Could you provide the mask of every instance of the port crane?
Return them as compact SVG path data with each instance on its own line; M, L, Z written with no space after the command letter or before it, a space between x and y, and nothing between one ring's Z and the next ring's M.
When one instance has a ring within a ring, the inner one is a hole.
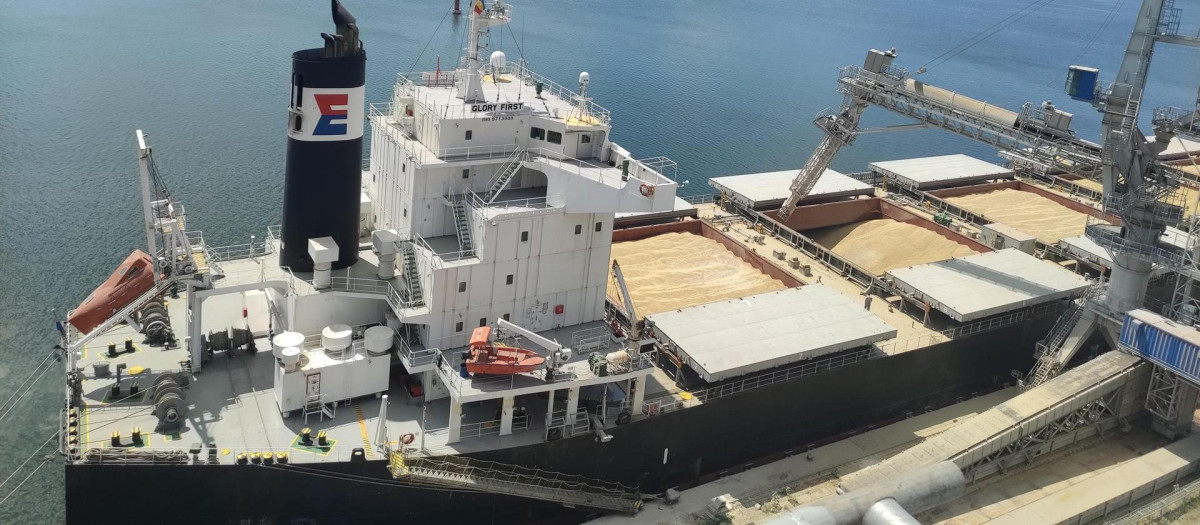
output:
M1069 129L1073 115L1059 109L1049 102L1040 104L1026 103L1016 112L917 80L904 68L892 65L897 55L895 50L882 51L872 49L862 66L846 66L839 72L838 89L845 97L840 109L823 111L813 121L825 134L792 182L789 195L778 213L786 221L801 199L808 195L840 149L853 143L857 135L872 131L858 128L860 119L867 106L874 105L914 119L921 127L940 128L992 146L1016 166L1037 173L1063 172L1090 175L1102 170L1106 160L1103 147L1113 145L1111 138L1099 144L1079 138ZM1136 125L1136 115L1155 41L1198 47L1200 38L1179 34L1179 11L1170 0L1149 0L1140 7L1137 25L1125 54L1128 65L1123 63L1114 82L1106 86L1086 85L1074 98L1090 102L1107 115L1113 113L1121 115L1105 119L1109 128L1119 133ZM1178 129L1187 132L1196 126L1196 113L1185 113L1175 108L1163 108L1155 113L1155 125L1166 131ZM1159 163L1150 155L1144 169L1126 165L1124 170L1139 169L1150 180L1156 181L1179 177L1177 168ZM1114 178L1117 192L1125 192L1126 179L1122 176ZM1149 152L1124 148L1120 158L1129 158L1133 151ZM1077 82L1081 77L1069 75L1068 82ZM1073 67L1070 73L1089 69ZM1101 137L1111 135L1106 127ZM894 129L909 129L913 126L899 126ZM1116 159L1114 150L1108 160Z
M1074 99L1091 103L1103 114L1099 145L1076 136L1070 127L1073 116L1047 101L1039 105L1027 102L1018 113L914 79L905 68L893 65L897 52L871 50L862 66L842 67L837 85L845 100L839 109L823 111L813 122L826 133L791 184L791 193L778 213L785 222L823 173L841 147L849 145L860 132L859 119L870 104L912 118L922 127L940 128L992 146L1016 167L1037 174L1074 173L1091 177L1098 173L1103 186L1103 209L1121 218L1121 226L1090 220L1084 233L1112 254L1114 262L1107 288L1094 290L1080 306L1061 317L1058 325L1038 347L1038 364L1030 375L1030 385L1052 378L1096 328L1104 329L1111 338L1124 312L1142 306L1153 265L1175 270L1196 265L1189 250L1161 242L1165 227L1183 220L1183 202L1173 194L1182 175L1178 169L1158 161L1158 156L1178 134L1193 131L1197 114L1169 108L1154 111L1153 131L1148 138L1136 125L1155 43L1165 43L1200 47L1200 38L1179 34L1180 11L1171 0L1143 0L1120 66L1112 82L1100 83L1096 69L1072 65L1068 71L1066 91ZM1178 289L1173 303L1180 303Z

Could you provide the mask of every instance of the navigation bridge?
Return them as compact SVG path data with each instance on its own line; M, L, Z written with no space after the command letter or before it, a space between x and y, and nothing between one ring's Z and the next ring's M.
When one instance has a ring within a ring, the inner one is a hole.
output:
M417 484L504 494L560 503L568 507L579 507L633 514L640 510L643 502L641 494L636 488L595 479L457 456L406 458L401 450L389 452L388 468L394 478Z

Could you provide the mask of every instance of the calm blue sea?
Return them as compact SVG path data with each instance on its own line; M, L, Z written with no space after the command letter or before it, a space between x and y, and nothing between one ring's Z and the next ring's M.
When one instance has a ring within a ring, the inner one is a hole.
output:
M132 249L142 244L133 130L146 129L169 187L188 205L190 223L215 244L237 244L279 222L290 52L320 45L319 32L333 30L326 0L0 0L0 400L7 399L55 342L51 328L53 310L72 307ZM835 89L838 66L861 63L868 48L898 48L900 64L916 68L1026 6L1028 0L802 0L753 2L688 0L514 1L517 16L509 29L493 30L492 45L569 87L582 69L591 72L590 93L615 116L614 138L639 157L666 155L678 162L686 193L704 192L708 177L799 167L820 137L811 120L818 111L841 103ZM1014 109L1024 102L1052 99L1076 114L1075 129L1094 140L1100 124L1095 110L1061 95L1067 64L1092 64L1111 74L1119 60L1139 2L1119 0L1056 0L925 74L921 79ZM358 19L368 54L368 102L386 102L397 71L455 65L467 22L443 16L453 0L345 0ZM61 403L61 372L54 369L0 425L0 480L5 479L53 431ZM861 170L871 161L962 152L994 161L991 150L936 130L863 136L834 162L838 170ZM0 507L1 523L43 523L63 520L63 467L52 461ZM1192 104L1200 73L1197 53L1163 46L1158 50L1144 107ZM36 459L0 487L2 499L39 463ZM890 125L901 121L873 109L867 112L866 125ZM97 504L97 512L137 512L135 506ZM1183 27L1197 27L1200 9L1185 13ZM195 498L182 487L180 505L196 504Z

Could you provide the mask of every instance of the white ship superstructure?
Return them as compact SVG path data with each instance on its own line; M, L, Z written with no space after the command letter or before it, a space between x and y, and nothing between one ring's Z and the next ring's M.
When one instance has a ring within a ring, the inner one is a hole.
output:
M405 285L408 297L427 306L429 313L408 315L404 323L421 325L421 344L446 348L465 345L472 328L504 319L538 332L602 319L614 214L621 212L667 211L673 206L677 185L672 179L674 164L663 158L639 160L610 140L611 114L587 98L588 73L581 73L578 94L535 73L523 64L509 65L501 52L494 52L486 64L479 60L488 26L508 22L509 7L497 1L479 16L472 15L468 46L459 69L400 75L390 104L371 107L371 172L365 183L373 205L370 219L375 229L392 231L409 246L401 257L406 274L418 277Z

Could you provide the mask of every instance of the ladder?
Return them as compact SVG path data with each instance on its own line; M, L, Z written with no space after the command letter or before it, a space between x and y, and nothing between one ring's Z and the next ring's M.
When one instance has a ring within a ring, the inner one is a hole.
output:
M486 461L482 461L460 456L405 458L402 451L396 450L389 453L388 469L394 478L418 484L503 494L559 503L568 507L580 507L634 514L642 508L642 497L637 489L614 483L537 469Z
M1041 341L1037 342L1035 354L1036 361L1034 367L1029 376L1031 380L1024 385L1026 389L1038 386L1056 375L1064 363L1060 363L1059 355L1063 345L1073 329L1081 318L1089 300L1099 295L1104 289L1104 284L1095 284L1088 288L1078 302L1060 316L1049 334Z
M489 188L484 198L485 204L491 204L502 190L506 187L513 177L520 169L526 156L526 150L523 148L518 148L509 159L507 163L503 165L489 183Z
M306 396L304 411L305 424L307 424L310 415L319 415L321 422L326 417L333 419L335 416L335 409L331 407L324 402L324 396L320 394Z
M463 258L468 258L474 255L472 246L470 225L465 205L463 199L457 199L452 202L452 209L460 252Z
M415 253L412 247L408 246L402 252L402 269L404 278L407 284L407 295L406 299L411 303L413 307L419 307L424 305L419 272Z

